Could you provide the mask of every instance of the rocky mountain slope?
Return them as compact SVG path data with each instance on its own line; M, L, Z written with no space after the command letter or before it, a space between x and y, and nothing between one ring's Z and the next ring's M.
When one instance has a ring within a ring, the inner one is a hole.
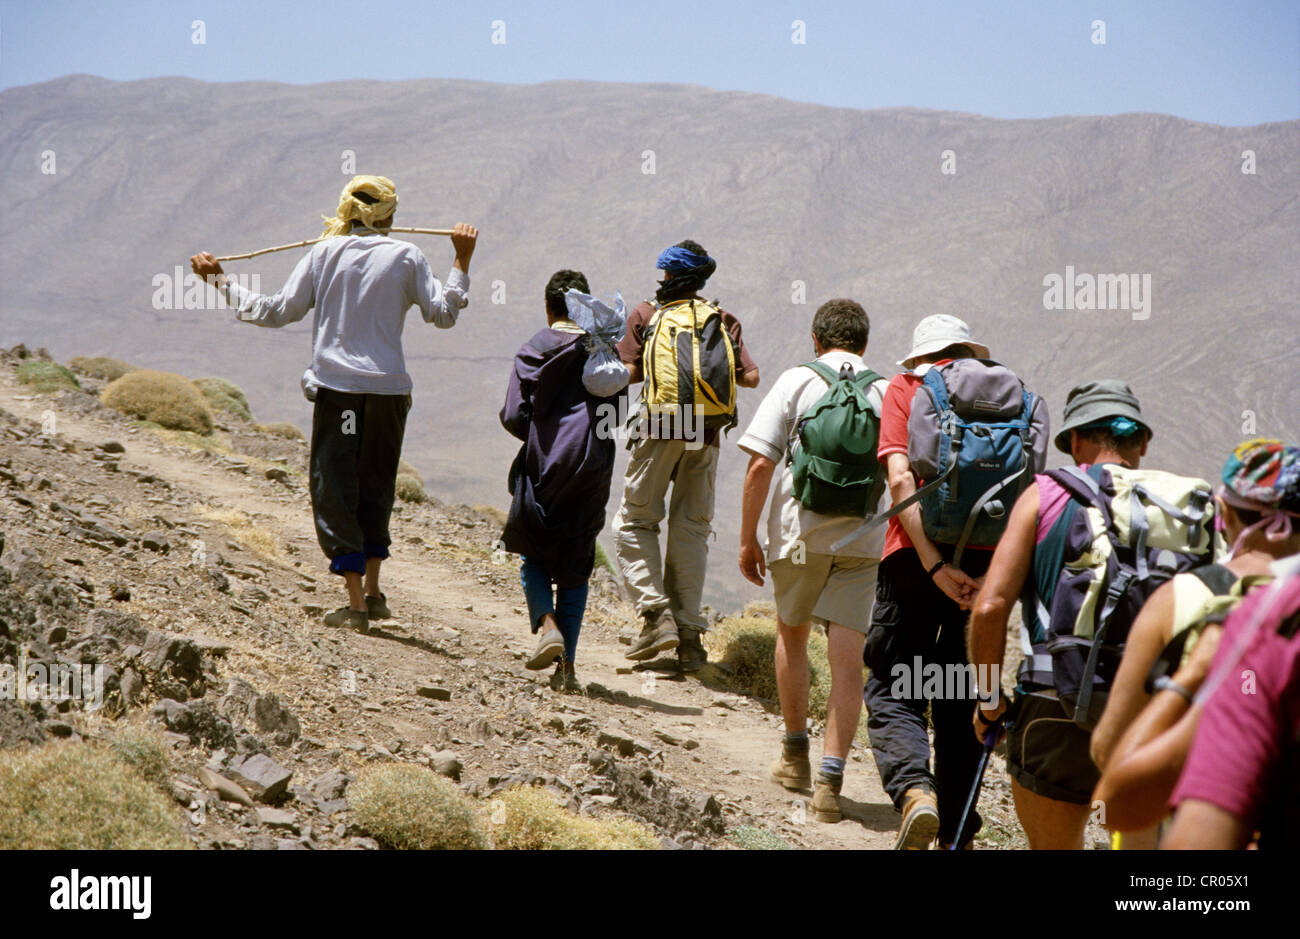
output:
M800 799L766 781L767 767L779 746L780 723L772 703L734 693L716 667L685 680L668 658L633 668L621 656L633 617L609 574L597 575L578 659L583 695L559 695L521 663L531 647L515 559L492 551L501 524L497 513L435 501L398 506L385 585L396 616L372 636L328 629L318 621L343 595L315 547L304 480L306 444L224 421L206 448L197 449L101 406L93 380L82 379L86 390L34 395L13 377L18 354L5 353L0 365L0 662L101 664L106 681L103 707L0 700L0 748L24 747L62 738L111 739L125 727L150 726L164 730L175 766L169 785L198 848L376 848L353 818L347 790L359 767L390 760L432 766L477 800L518 784L542 785L572 810L598 817L627 816L649 825L669 848L754 846L888 848L898 819L881 789L869 750L855 746L846 781L846 820L832 827L806 819ZM1001 764L991 767L980 807L987 820L980 847L1022 846Z

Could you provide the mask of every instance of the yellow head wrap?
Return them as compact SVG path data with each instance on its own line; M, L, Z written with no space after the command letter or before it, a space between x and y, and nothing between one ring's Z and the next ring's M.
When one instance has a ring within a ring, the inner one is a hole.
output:
M349 234L353 220L359 221L367 227L377 231L385 231L375 227L375 222L386 219L396 210L398 199L393 182L385 176L359 175L353 177L343 189L335 217L321 216L325 223L323 238ZM364 192L376 200L372 205L353 196L358 191Z

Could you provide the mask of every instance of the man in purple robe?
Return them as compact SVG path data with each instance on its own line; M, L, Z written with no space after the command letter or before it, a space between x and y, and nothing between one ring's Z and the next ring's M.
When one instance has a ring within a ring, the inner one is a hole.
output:
M582 273L563 269L552 276L544 292L548 325L525 343L516 356L500 418L505 429L524 442L509 472L509 486L513 499L501 541L507 551L522 555L521 575L533 634L540 633L538 645L526 667L540 671L559 659L550 686L568 692L581 690L573 670L577 641L586 604L589 579L594 567L596 539L603 527L616 451L612 434L600 432L602 399L588 392L582 378L589 354L588 333L568 317L565 297L569 288L588 293L588 282Z

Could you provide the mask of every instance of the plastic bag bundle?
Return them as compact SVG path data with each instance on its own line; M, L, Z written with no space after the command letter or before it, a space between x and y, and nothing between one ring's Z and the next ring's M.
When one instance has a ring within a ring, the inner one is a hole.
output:
M589 355L583 370L582 381L588 392L597 397L610 397L622 391L629 384L630 374L614 347L625 335L627 313L621 293L616 292L612 305L598 298L570 289L566 294L566 305L570 319L587 333L586 342Z

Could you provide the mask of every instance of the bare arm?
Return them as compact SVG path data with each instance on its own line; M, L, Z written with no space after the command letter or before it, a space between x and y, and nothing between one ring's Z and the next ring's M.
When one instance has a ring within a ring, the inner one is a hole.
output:
M1252 835L1250 828L1235 815L1211 803L1196 799L1188 799L1179 805L1170 828L1160 845L1161 849L1239 850L1246 848Z
M942 557L938 549L924 532L920 503L913 503L897 516L917 552L921 565L928 571L941 561ZM936 585L963 609L968 609L978 589L978 583L963 572L951 565L946 565L933 575ZM916 493L916 484L907 454L896 452L887 455L886 460L889 487L893 504L899 504Z
M1170 689L1156 694L1122 735L1110 756L1094 796L1106 805L1106 827L1123 831L1140 830L1154 825L1165 815L1168 803L1191 748L1202 711L1200 706L1190 707L1182 696ZM1189 661L1172 676L1173 681L1193 694L1200 688L1212 664L1222 628L1206 627Z
M1174 611L1174 583L1170 581L1160 587L1148 600L1133 623L1105 710L1091 737L1091 755L1098 768L1104 771L1120 738L1151 699L1144 689L1147 674L1168 641L1172 630Z
M738 385L748 388L758 388L760 380L759 370L755 368L745 371L742 375L737 378Z
M990 700L1000 689L994 685L995 679L999 681L1005 650L1007 621L1029 575L1035 543L1039 498L1037 485L1031 485L1017 500L1008 519L1008 525L999 542L976 600L967 628L968 656L977 676L988 681L981 682L980 693L983 700Z
M739 564L740 570L747 580L761 587L764 583L765 565L762 549L758 542L757 529L776 463L760 454L753 454L748 465L743 487Z

